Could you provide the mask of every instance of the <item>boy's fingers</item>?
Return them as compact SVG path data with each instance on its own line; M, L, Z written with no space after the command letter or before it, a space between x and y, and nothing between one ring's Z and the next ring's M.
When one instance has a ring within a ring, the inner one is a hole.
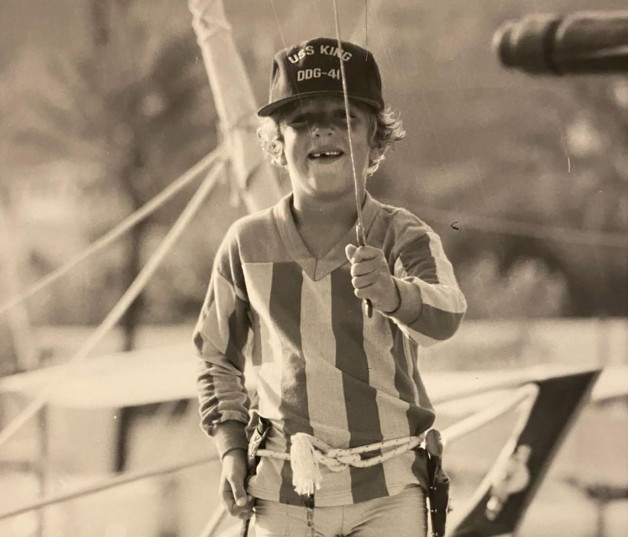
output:
M356 297L362 300L367 299L372 299L373 290L374 290L373 286L365 286L367 287L359 288L354 288L354 293Z
M365 261L377 258L380 254L383 255L383 252L379 249L368 245L358 247L353 257L353 262Z
M227 510L233 517L236 513L237 508L236 507L234 498L230 487L227 485L222 492L222 499L225 506Z
M251 514L253 505L252 498L247 498L245 502L242 506L238 505L235 501L232 492L229 490L225 490L223 493L223 502L226 508L230 515L243 519L248 518Z
M352 263L356 263L362 261L373 259L377 257L380 253L382 251L369 245L357 247L352 244L350 244L345 247L345 253L347 257Z
M348 244L345 248L345 254L348 260L351 261L357 249L357 247L356 246L352 244Z
M352 265L350 270L351 276L356 277L362 276L373 273L379 271L380 267L379 260L377 259L368 259L370 260L360 261Z
M372 286L377 279L377 274L373 273L369 273L369 274L352 278L352 284L354 288L361 289Z
M252 497L251 499L247 499L247 503L243 506L234 505L232 515L237 517L243 519L249 518L252 514L253 510L253 502Z
M236 483L230 482L234 500L237 506L242 507L247 504L247 496L246 492L242 483Z
M252 498L247 495L244 485L244 483L239 483L239 479L229 479L227 478L223 485L221 493L224 504L230 514L242 518L246 518L252 507Z

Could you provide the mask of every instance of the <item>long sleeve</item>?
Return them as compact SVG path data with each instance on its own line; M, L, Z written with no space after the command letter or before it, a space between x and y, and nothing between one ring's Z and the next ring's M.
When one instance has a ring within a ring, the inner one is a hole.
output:
M198 390L201 425L204 431L215 438L220 455L232 448L246 447L244 428L248 421L249 397L244 385L244 350L250 331L249 305L237 256L237 245L230 246L229 235L216 256L207 294L194 334L194 343L197 349L199 358Z
M395 249L395 258L393 274L401 298L400 307L390 316L407 336L421 346L429 346L452 336L456 331L464 315L467 306L466 301L458 286L452 266L444 252L441 241L437 234L428 227L418 221L406 226L403 233L398 238L398 243Z

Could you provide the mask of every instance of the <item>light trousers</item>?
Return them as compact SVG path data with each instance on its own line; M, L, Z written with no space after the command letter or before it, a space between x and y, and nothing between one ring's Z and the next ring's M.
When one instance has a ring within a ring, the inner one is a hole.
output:
M395 495L343 506L323 507L314 507L313 512L314 532L307 526L307 508L257 499L255 509L255 537L261 537L325 537L380 537L384 536L405 537L425 537L427 533L427 514L424 490L418 486L412 486Z

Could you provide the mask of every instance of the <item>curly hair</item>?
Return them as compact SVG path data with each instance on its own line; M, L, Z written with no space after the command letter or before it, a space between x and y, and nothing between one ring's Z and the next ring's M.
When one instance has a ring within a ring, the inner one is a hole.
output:
M371 128L374 133L372 147L380 149L379 155L369 160L367 171L369 176L375 173L384 158L388 148L405 137L406 133L403 127L399 114L395 112L388 106L375 114L371 112L369 116L373 119ZM262 118L257 133L264 154L273 165L281 166L281 159L283 152L283 138L278 125L285 113ZM368 106L355 103L367 109L371 111Z

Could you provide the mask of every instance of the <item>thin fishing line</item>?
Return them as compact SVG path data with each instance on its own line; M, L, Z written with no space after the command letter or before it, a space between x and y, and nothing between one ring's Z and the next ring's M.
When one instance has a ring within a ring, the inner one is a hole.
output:
M366 246L365 234L362 211L362 201L360 198L360 190L357 177L351 131L352 128L351 123L347 85L344 65L343 52L340 35L340 29L337 2L333 0L335 28L338 45L338 53L340 68L346 121L350 155L353 177L355 198L357 213L357 219L356 234L358 246ZM365 303L366 313L368 318L372 317L373 308L371 300L367 299L363 302Z
M369 49L368 48L368 9L369 7L368 0L365 0L364 21L364 34L365 48Z
M338 52L343 92L343 96L347 128L350 156L352 169L358 221L358 229L357 231L359 246L365 246L364 229L362 211L362 202L359 195L359 188L355 163L355 159L351 133L351 123L348 93L344 64L342 47L340 35L339 19L338 14L337 1L333 0L335 28L338 45Z
M271 6L278 32L284 49L288 48L287 47L286 41L283 32L282 33L281 25L276 8L274 0L270 0Z

